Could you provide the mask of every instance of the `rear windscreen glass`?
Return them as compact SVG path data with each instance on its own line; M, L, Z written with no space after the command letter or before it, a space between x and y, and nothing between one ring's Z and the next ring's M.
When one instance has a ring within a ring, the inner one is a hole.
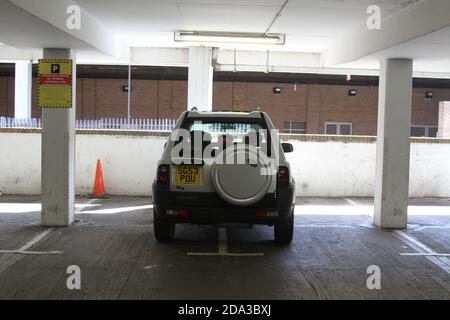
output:
M211 134L211 142L217 142L219 138L224 135L231 136L233 137L233 141L238 143L243 142L245 137L250 133L255 132L259 132L264 142L266 136L265 131L262 126L258 123L235 122L215 121L196 121L198 120L187 123L186 129L191 132L194 131L202 131Z

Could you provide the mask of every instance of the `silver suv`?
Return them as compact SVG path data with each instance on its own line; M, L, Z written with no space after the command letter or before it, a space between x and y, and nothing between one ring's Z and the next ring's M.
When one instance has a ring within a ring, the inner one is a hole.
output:
M179 223L252 226L256 224L274 226L274 241L285 244L290 243L293 237L295 194L295 183L292 177L289 164L285 158L284 153L293 151L292 144L280 143L278 135L271 121L266 113L257 111L248 113L228 112L207 112L185 111L178 119L174 130L165 146L162 158L158 163L156 179L153 183L154 219L154 235L159 242L169 242L174 238L175 225Z

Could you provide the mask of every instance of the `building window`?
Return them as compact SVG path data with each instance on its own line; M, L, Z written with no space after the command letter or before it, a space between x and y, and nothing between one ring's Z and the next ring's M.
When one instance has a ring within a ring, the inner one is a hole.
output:
M411 132L410 130L411 136L412 137L429 137L436 138L437 136L438 131L438 127L434 126L426 126L414 125L412 126L411 127Z
M326 122L325 125L325 134L330 135L352 135L352 123L348 123L330 122Z
M292 121L285 120L284 122L283 120L283 133L292 134L306 134L306 122Z

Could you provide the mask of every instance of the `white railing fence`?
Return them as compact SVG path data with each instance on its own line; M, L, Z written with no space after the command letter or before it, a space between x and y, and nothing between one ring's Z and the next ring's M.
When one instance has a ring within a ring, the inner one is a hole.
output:
M175 126L176 119L138 119L116 118L101 118L103 119L89 120L80 119L76 120L76 129L83 130L126 130L149 131L172 131ZM20 119L5 117L0 117L0 128L42 128L42 119Z

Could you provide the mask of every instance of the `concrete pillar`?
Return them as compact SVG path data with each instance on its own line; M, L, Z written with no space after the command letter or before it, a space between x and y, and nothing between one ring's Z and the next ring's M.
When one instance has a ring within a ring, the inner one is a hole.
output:
M75 194L74 190L75 164L75 136L76 100L76 71L74 62L73 75L73 99L72 103L73 107L69 109L48 108L43 110L42 115L43 120L42 143L42 174L41 178L42 196L42 205L41 224L44 226L68 226L73 222L74 216ZM74 53L67 49L44 49L44 58L49 59L63 59L70 58L75 59Z
M211 111L212 109L213 76L212 60L211 53L211 48L203 47L189 47L189 59L188 82L188 110L195 107L200 111Z
M441 138L450 139L450 101L441 101L439 105L439 128L438 137Z
M412 91L412 59L383 59L381 63L379 90L378 123L377 151L376 164L375 207L374 223L382 228L404 229L407 225L407 217L409 182L410 154L410 134Z
M14 117L17 119L31 119L32 103L32 63L28 61L21 61L15 63L15 96L14 105L15 103Z

